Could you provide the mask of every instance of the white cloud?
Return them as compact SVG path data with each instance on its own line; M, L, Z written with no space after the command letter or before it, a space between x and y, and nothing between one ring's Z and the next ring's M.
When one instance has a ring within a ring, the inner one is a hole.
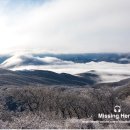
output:
M14 55L6 60L1 64L1 68L2 67L9 69L7 68L14 70L22 70L26 69L28 70L32 69L37 70L49 70L54 71L60 73L64 72L72 74L82 73L87 72L93 70L98 71L103 73L118 74L130 75L130 64L122 64L110 62L103 62L105 61L100 62L96 62L80 63L75 63L71 61L67 61L59 59L55 57L50 57L48 56L41 58L37 56L32 56L34 55L28 54L26 52L26 56L25 54L18 54Z
M37 59L40 59L42 61L52 65L61 65L74 64L73 62L69 61L64 61L55 57L50 57L38 58L37 56Z
M35 4L30 6L24 6L20 4L15 5L15 9L9 8L9 4L7 7L7 3L12 0L5 0L7 1L1 5L5 5L1 8L0 15L0 35L1 51L5 51L27 49L38 49L49 50L62 53L73 52L117 52L121 51L125 52L129 52L130 46L130 39L129 35L130 31L130 19L129 15L130 11L130 0L111 0L113 1L97 0L94 1L90 0L55 0L49 1L40 5L35 6Z
M42 65L43 69L46 64L47 66L50 65L50 66L53 65L68 65L72 64L70 65L74 64L73 62L69 61L64 61L55 57L46 57L42 58L33 56L32 55L27 53L26 54L22 54L18 53L20 54L16 54L7 59L2 63L1 64L0 66L3 68L10 69L18 69L22 67L22 68L24 67L26 68L28 66L36 66L34 67L39 68L39 66L41 67ZM29 68L32 69L34 68Z
M81 73L88 72L92 70L95 70L96 74L100 75L101 78L103 82L113 82L128 78L130 78L130 64L119 64L115 63L101 62L92 62L84 64L85 63L76 63L70 62L59 60L56 63L53 59L46 57L48 58L44 58L44 61L47 61L47 64L43 65L21 65L16 62L19 60L13 60L15 65L16 66L11 66L12 65L9 60L5 63L7 64L2 64L1 68L2 67L11 67L10 69L15 71L18 70L47 70L59 73L80 74L78 73ZM52 59L51 60L48 61L48 59ZM9 66L7 66L8 64Z
M88 72L92 70L96 71L97 74L100 75L101 79L105 82L109 82L118 81L122 79L130 78L130 64L120 64L109 62L98 62L80 63L75 63L71 61L66 61L59 59L55 57L49 57L49 56L41 58L37 56L33 56L32 54L27 53L19 54L21 53L17 54L16 54L4 61L0 66L2 68L14 70L46 70L53 71L59 73L65 73L76 74L81 73Z

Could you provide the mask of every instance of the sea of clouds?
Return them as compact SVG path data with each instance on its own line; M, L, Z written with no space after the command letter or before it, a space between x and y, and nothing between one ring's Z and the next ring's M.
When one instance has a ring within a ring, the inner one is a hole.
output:
M23 55L17 54L5 60L1 65L2 68L9 69L14 71L19 70L47 70L59 73L67 73L76 75L76 74L89 72L99 74L103 81L108 82L118 81L124 79L129 78L130 76L130 64L121 64L109 62L100 61L102 62L96 62L80 63L74 63L76 62L62 60L55 57L51 57L47 56L42 58L37 56L29 55ZM93 70L95 71L92 71Z

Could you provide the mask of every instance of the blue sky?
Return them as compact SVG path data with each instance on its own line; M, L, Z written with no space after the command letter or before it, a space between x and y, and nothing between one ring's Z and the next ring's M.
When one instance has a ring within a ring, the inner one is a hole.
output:
M40 4L45 2L49 0L1 0L1 2L6 2L8 6L14 6L15 5L16 6L22 4L28 5L33 4Z
M16 7L17 8L19 7L21 7L19 8L24 7L28 8L34 6L39 6L45 3L45 2L49 2L51 0L0 0L0 3L2 7L3 5L5 9L6 11L6 9L10 11L14 11Z
M52 51L58 53L72 53L95 52L130 52L130 36L129 38L130 30L130 16L129 18L130 10L130 0L110 0L112 1L98 0L94 1L90 0L0 0L0 44L1 42L0 52L18 51L29 50L37 50Z

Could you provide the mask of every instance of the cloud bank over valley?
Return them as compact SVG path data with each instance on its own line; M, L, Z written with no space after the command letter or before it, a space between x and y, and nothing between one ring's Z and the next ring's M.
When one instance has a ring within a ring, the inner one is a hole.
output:
M119 61L123 59L124 55L120 55L118 60L116 59L115 58L115 62L111 62L111 58L112 58L117 55L111 54L100 54L98 58L96 54L93 54L81 54L81 55L77 54L77 57L75 53L75 55L70 54L66 55L56 55L58 56L51 54L43 54L43 57L42 54L36 55L30 54L26 55L16 54L4 60L1 64L1 68L13 70L13 71L20 70L47 70L52 71L58 73L62 73L77 74L87 72L95 73L101 76L101 78L105 81L110 82L114 81L118 81L122 79L129 78L130 76L130 63L126 63L124 64L116 62L117 61ZM129 61L129 55L125 55L125 59L124 57L125 61L127 56L127 61ZM102 56L106 57L105 61L101 58L100 60L100 57L104 57ZM83 58L83 57L82 55L85 57L84 60L79 58L81 57ZM86 59L87 55L89 60L87 62ZM96 58L98 59L96 62ZM75 58L76 56L77 60Z

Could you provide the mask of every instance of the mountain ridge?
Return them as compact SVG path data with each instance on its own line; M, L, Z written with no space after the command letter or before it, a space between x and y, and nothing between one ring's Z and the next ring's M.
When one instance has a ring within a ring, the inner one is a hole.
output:
M82 77L80 77L73 75L65 73L61 73L59 74L54 72L41 70L25 71L14 71L2 69L0 69L0 86L7 85L20 85L20 86L36 84L53 85L73 85L77 86L92 85L96 83L97 82L93 77L93 79L89 77L88 78Z

